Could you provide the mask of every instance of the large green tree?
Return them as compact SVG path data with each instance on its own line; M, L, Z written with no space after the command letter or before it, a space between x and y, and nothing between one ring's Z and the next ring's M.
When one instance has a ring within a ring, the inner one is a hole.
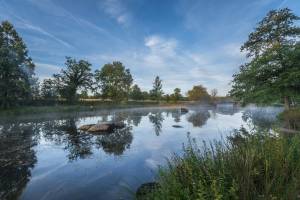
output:
M143 100L143 94L140 88L137 84L136 84L132 86L130 93L130 98L134 100Z
M36 79L34 77L34 71L35 67L31 59L28 55L28 51L26 46L22 39L18 34L14 28L12 24L7 21L3 21L0 25L0 105L5 108L10 107L15 105L19 102L28 100L32 96L32 92L33 86L36 82Z
M294 22L300 18L292 13L288 8L270 11L264 19L259 23L254 32L249 35L249 38L241 48L241 50L247 52L247 56L250 61L241 66L239 72L233 75L232 88L230 95L245 103L253 102L256 103L265 103L278 102L283 100L287 109L290 107L291 101L295 95L299 95L300 91L300 84L299 80L300 76L299 57L299 44L300 28L296 26Z
M209 97L210 97L208 93L206 88L201 85L196 85L198 86L193 86L192 90L189 90L187 93L189 100L196 101L209 101Z
M90 89L92 86L92 79L93 75L91 72L91 64L85 60L81 60L77 61L74 59L70 57L66 57L66 63L65 61L66 69L61 69L61 73L53 75L55 79L55 83L61 96L65 98L66 98L69 103L74 103L78 98L77 91L80 89Z
M126 69L124 65L120 62L112 62L114 63L109 63L104 65L101 70L96 70L95 75L95 79L99 88L101 89L102 97L104 98L108 98L114 101L118 101L127 100L129 95L131 84L132 86L133 79L129 69Z
M41 96L43 99L52 100L57 99L59 94L58 93L58 92L55 80L53 79L44 79L41 85Z
M157 101L161 101L159 100L161 99L163 94L162 85L162 80L158 77L160 76L156 76L156 77L153 83L153 88L150 92L150 96L155 100Z

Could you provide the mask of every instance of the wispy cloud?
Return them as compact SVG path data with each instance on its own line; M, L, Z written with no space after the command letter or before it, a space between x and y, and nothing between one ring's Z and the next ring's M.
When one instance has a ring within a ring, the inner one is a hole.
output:
M61 68L59 66L47 63L41 63L37 62L36 64L35 62L36 68L36 75L39 77L40 81L46 78L48 78L52 77L53 74L58 73L60 72Z
M122 25L126 25L126 26L130 24L131 16L126 8L124 4L124 1L118 0L103 0L100 5L99 3L100 8L104 9L105 12L111 17L115 19L118 23Z
M11 18L11 17L17 20L20 23L17 23L18 27L21 28L31 30L48 37L52 39L66 47L70 48L74 48L71 44L61 39L48 31L47 31L39 26L35 25L30 22L19 16L13 12L9 5L7 5L4 1L0 1L0 2L2 6L2 10L5 12L2 12L2 18ZM7 13L7 15L4 14Z
M145 90L151 89L154 76L159 75L163 80L163 88L165 92L172 92L175 87L180 87L184 93L194 85L201 84L205 85L208 89L217 88L220 92L220 94L226 94L228 90L232 72L235 71L240 64L242 57L239 52L239 45L230 43L220 47L220 48L210 52L191 51L182 47L179 41L173 38L166 38L159 35L150 35L144 39L144 49L140 49L139 51L129 51L117 54L109 55L111 54L91 55L86 57L94 63L101 63L103 64L115 60L119 60L123 62L125 66L130 68L134 75L138 75L134 80ZM224 51L232 51L230 52L224 54Z

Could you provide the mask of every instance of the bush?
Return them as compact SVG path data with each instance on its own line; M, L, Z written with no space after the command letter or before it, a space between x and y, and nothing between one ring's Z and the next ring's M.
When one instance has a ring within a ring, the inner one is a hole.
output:
M220 142L214 142L209 145L205 144L200 148L194 140L189 139L189 144L185 147L183 156L174 155L168 162L166 167L160 168L159 172L158 181L159 187L153 192L148 195L147 199L189 199L193 200L198 199L254 199L298 199L300 192L300 135L286 136L276 135L268 133L249 133L242 128L224 141Z

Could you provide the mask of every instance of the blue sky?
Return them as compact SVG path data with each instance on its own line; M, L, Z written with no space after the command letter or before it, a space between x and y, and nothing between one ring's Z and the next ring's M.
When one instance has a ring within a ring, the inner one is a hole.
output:
M69 56L79 59L86 59L93 64L93 70L99 69L105 64L116 60L123 62L126 67L130 69L136 82L142 89L147 90L151 89L154 77L158 75L162 78L164 92L170 92L176 87L180 87L184 93L194 85L202 84L210 90L216 87L221 95L225 95L230 88L230 82L232 75L245 60L245 55L239 51L240 46L246 39L257 23L270 10L285 7L292 9L296 14L300 16L300 0L76 0L0 0L0 20L8 20L12 22L28 46L29 54L36 64L36 74L42 79L48 77L57 72L64 66L65 56Z

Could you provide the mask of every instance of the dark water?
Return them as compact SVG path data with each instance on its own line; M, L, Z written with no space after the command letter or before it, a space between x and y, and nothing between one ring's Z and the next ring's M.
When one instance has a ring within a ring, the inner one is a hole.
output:
M2 119L0 123L0 199L46 200L59 199L67 200L88 199L133 199L135 191L140 184L154 180L157 166L165 163L167 158L175 152L180 153L182 149L182 144L187 142L187 135L200 140L210 140L224 138L233 130L243 126L247 128L261 128L270 129L276 120L276 115L282 108L262 108L250 107L242 109L229 105L220 105L216 108L204 107L199 106L190 108L190 113L182 114L179 109L148 108L144 109L133 109L95 113L80 113L64 116L43 115L39 116L26 116L26 118ZM122 121L126 123L126 127L105 135L93 135L78 131L80 125L111 120ZM179 125L183 128L174 128L173 125Z

